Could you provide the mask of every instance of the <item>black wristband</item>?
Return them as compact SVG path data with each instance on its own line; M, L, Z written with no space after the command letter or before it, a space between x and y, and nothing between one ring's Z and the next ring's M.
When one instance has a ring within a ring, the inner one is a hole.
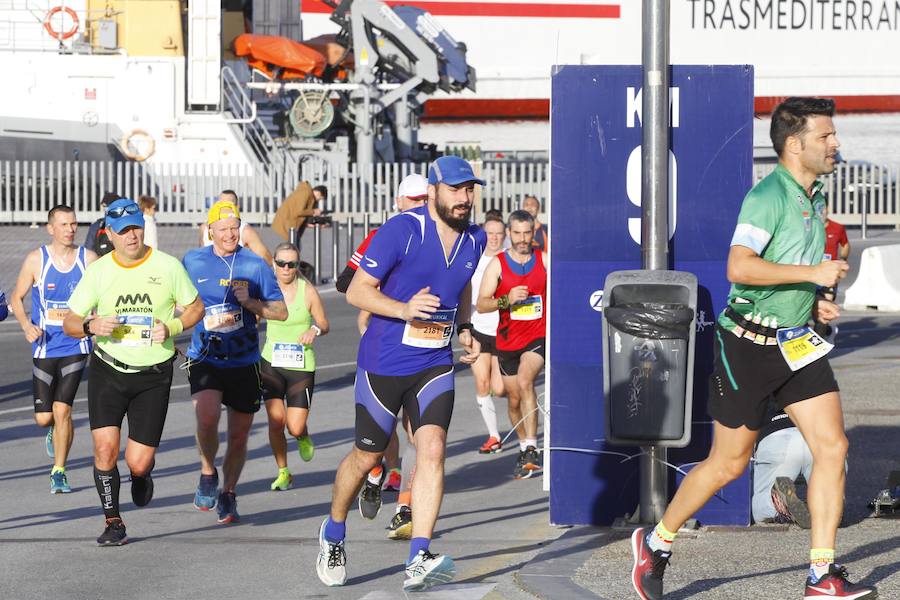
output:
M473 324L469 322L470 323L463 323L458 325L457 328L457 335L459 336L462 332L467 330L471 333L474 329L474 328Z
M89 337L94 334L92 334L89 328L90 324L93 319L88 319L83 322L83 333L84 331L86 337Z

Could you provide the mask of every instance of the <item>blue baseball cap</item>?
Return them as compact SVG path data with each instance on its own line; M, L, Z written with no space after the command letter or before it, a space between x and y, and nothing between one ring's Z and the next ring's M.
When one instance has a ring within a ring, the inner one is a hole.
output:
M473 181L483 186L485 185L485 181L476 177L468 161L458 156L442 156L435 160L431 165L429 169L428 182L431 186L442 182L449 185L458 185L466 182Z
M126 228L130 226L145 227L145 223L143 213L138 205L134 200L126 198L121 198L114 201L107 207L105 215L106 225L116 233L119 234Z

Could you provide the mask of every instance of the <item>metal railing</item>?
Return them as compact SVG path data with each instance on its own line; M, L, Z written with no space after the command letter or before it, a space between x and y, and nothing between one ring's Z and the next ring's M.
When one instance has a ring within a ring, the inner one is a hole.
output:
M426 163L387 163L373 165L362 173L355 164L337 165L318 160L306 160L300 164L298 175L256 165L216 164L162 164L127 162L37 161L0 161L0 223L30 223L43 222L49 209L59 202L73 206L83 221L99 218L99 200L108 190L131 198L144 194L156 197L159 202L159 222L173 224L195 224L203 221L208 207L222 189L233 189L239 194L245 219L255 224L268 224L286 195L302 180L329 188L329 197L324 208L340 221L352 215L360 222L367 214L379 219L383 213L393 211L394 196L400 180L410 172L427 173ZM832 218L846 225L900 227L900 168L874 165L840 164L833 175L824 178ZM545 162L484 161L474 165L488 184L477 191L476 216L491 208L498 208L505 214L518 207L525 195L533 195L543 202L546 210L549 194L549 165ZM758 165L755 169L756 182L772 171L773 165Z

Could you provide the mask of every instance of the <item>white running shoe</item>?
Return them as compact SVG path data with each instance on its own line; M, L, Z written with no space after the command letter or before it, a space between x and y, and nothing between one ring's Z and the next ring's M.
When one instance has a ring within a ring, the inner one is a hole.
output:
M316 568L317 574L320 580L327 586L341 586L345 584L347 578L346 573L346 554L344 548L344 541L335 544L327 541L324 536L324 530L327 519L321 523L319 534L319 542L320 548L317 559Z
M456 570L454 562L449 556L432 554L426 550L420 550L418 554L406 568L406 579L403 585L404 592L413 592L427 590L433 586L450 582L456 575Z

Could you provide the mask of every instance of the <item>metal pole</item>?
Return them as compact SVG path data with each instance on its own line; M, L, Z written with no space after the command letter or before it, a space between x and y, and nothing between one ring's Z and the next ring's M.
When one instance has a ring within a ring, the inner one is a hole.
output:
M317 285L321 282L321 273L320 269L321 261L321 242L320 227L316 226L314 228L314 261L315 279L314 283Z
M354 221L352 216L348 216L347 221L347 241L346 246L347 250L346 255L348 261L350 260L355 250L353 243L354 235Z
M336 281L338 276L339 256L338 258L339 250L339 241L341 224L337 221L334 221L331 229L332 233L332 282Z
M289 236L289 242L294 245L296 246L297 244L297 229L292 227L293 228L289 228L288 232Z
M863 240L867 240L867 220L869 209L869 190L865 189L862 192L862 204L861 227L861 236ZM835 259L839 257L831 257Z
M366 212L363 219L363 226L365 234L365 237L368 237L371 229L370 214Z
M669 98L669 68L668 59L669 25L668 0L643 0L643 21L642 52L643 68L642 119L642 268L650 270L666 270L668 266L668 210ZM667 449L648 445L640 459L640 521L647 523L656 523L661 519L667 505L667 474L663 461L667 460Z

